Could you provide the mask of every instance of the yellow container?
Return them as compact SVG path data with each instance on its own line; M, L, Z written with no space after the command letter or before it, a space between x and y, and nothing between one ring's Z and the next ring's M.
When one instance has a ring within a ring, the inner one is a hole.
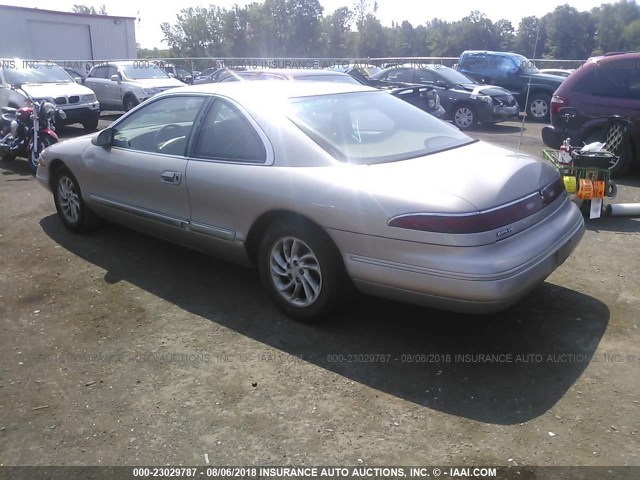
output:
M563 176L564 185L567 192L571 194L576 193L577 189L577 181L576 177L570 176Z

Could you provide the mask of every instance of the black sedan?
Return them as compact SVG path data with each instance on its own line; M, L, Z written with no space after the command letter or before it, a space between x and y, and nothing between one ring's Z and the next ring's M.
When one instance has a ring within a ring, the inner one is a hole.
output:
M390 68L373 75L370 79L387 82L401 82L415 84L428 85L436 89L440 98L440 102L446 111L443 118L452 120L455 125L464 130L472 128L479 122L485 124L493 124L517 117L519 113L519 107L515 99L508 90L501 87L479 84L453 69L442 65L432 64L426 64L417 66L402 65Z
M315 81L362 84L380 89L417 107L438 118L442 117L446 111L441 105L436 89L425 85L412 84L400 82L393 82L374 80L363 75L354 75L353 71L348 74L332 69L257 69L235 70L228 69L218 74L216 82L227 82L247 80L282 80Z

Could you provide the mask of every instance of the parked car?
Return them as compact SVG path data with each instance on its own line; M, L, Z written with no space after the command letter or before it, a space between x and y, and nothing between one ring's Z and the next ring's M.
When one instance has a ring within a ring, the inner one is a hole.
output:
M83 73L75 69L71 68L65 68L67 67L63 68L72 78L76 83L83 84L87 73Z
M194 81L194 72L182 66L169 63L161 63L162 68L166 73L175 78L186 84L192 84Z
M160 92L185 85L182 81L171 77L153 62L139 61L108 62L94 66L89 72L84 84L94 91L104 110L121 110L128 111L147 99Z
M196 75L193 84L215 83L221 75L231 69L225 68L217 68L208 68ZM236 71L243 70L235 68Z
M521 108L525 111L528 117L536 121L548 121L549 117L551 97L555 91L561 84L565 77L540 73L533 63L525 57L514 53L487 51L466 51L461 54L458 63L457 70L467 76L481 83L499 86L508 90L513 94Z
M320 81L353 84L361 84L381 89L439 118L444 114L444 110L441 106L438 96L433 88L415 84L386 82L366 78L361 75L348 74L330 69L263 69L261 70L249 70L239 71L227 70L225 74L220 74L218 82L226 82L242 80L287 80Z
M609 117L617 115L632 121L634 126L615 153L620 158L611 167L612 174L623 175L632 164L634 157L637 161L640 156L640 53L626 53L601 56L587 62L570 76L555 93L551 102L551 125L543 129L543 141L549 148L558 148L562 140L563 120L558 112L565 107L571 107L576 115L568 122L567 134L574 145L596 141L604 141Z
M100 115L100 105L94 93L88 88L75 82L64 69L54 64L40 64L36 62L24 62L18 59L0 60L0 107L21 108L29 105L31 101L15 87L19 86L37 101L46 100L65 112L65 120L60 117L56 117L56 125L65 125L79 123L87 130L93 130L97 128Z
M233 82L193 86L162 92L96 135L77 138L49 147L42 155L36 179L52 192L61 223L72 232L88 231L100 217L248 265L257 266L264 285L276 304L289 315L304 322L324 318L351 298L353 285L361 292L454 310L483 313L506 309L538 285L565 260L583 235L584 221L577 207L570 202L558 171L547 163L472 139L458 129L382 91L348 82Z
M436 89L445 113L442 118L452 120L457 127L463 130L473 128L479 122L486 124L492 124L511 119L518 116L520 110L516 101L509 91L503 88L487 85L483 86L451 68L442 65L426 64L419 68L403 65L389 68L373 75L372 79L388 81L400 81L428 85Z
M334 71L317 69L246 69L242 70L230 69L226 69L218 77L218 82L228 82L244 80L269 80L273 81L284 80L317 81L353 84L360 84L357 80L346 74Z
M561 69L550 68L546 69L540 69L540 73L554 75L565 77L567 77L572 74L575 70L576 69Z

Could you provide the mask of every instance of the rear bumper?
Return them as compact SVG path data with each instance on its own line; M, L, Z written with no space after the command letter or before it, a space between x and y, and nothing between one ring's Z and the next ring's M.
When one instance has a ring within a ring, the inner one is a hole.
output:
M543 222L518 234L494 244L475 247L446 247L370 237L361 242L363 253L345 253L344 258L345 266L355 285L364 293L412 303L466 313L485 314L503 310L514 304L548 277L573 251L584 234L584 221L577 207L565 198L562 205ZM343 243L354 244L354 239L345 238L345 232L330 232L344 253ZM388 250L387 258L371 255Z

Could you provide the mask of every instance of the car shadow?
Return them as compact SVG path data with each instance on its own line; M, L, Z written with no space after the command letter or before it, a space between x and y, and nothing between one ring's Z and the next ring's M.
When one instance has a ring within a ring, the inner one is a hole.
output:
M596 219L585 219L585 226L587 230L595 232L607 231L608 232L615 232L625 234L637 235L640 231L640 215L636 217L607 217L607 216Z
M520 132L522 126L506 125L502 124L498 123L499 124L480 124L476 125L474 129L469 131L472 132L484 133L501 134L511 134ZM526 123L524 129L526 132Z
M54 214L41 220L41 228L54 242L83 259L105 270L104 281L111 283L125 281L183 309L263 343L377 390L431 409L491 424L513 424L528 421L544 413L558 402L590 363L609 321L609 307L592 297L547 282L509 311L486 317L472 316L416 307L363 296L357 307L325 323L310 326L289 320L273 306L261 286L256 272L113 225L107 225L91 235L77 236L66 231Z
M34 176L28 167L27 160L21 157L17 157L15 160L11 161L0 160L0 169L2 169L2 175L6 176L17 177L8 179L7 181L30 181L34 179Z

